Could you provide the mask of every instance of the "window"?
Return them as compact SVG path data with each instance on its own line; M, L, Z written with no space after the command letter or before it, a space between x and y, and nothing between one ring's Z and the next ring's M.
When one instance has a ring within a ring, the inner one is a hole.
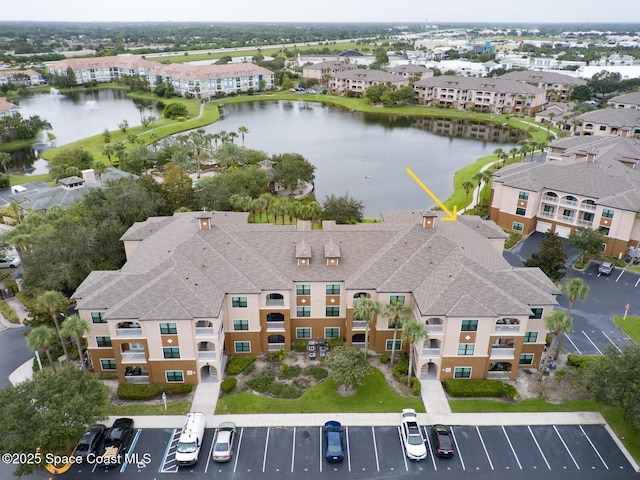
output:
M103 359L105 358L101 359L100 360L102 370L115 370L116 368L116 364L115 359Z
M475 348L475 344L459 344L458 347L458 355L473 355L474 353Z
M537 341L538 336L538 332L532 331L527 331L525 333L523 341L526 343L533 343Z
M563 209L563 216L566 217L573 218L575 214L575 211L573 210L567 209Z
M336 317L340 316L340 307L330 306L329 307L325 307L327 317Z
M524 229L524 224L519 222L513 222L512 227L513 230L515 231L522 232Z
M326 287L326 294L329 295L339 295L340 293L340 285L338 284L327 284Z
M232 307L235 308L246 308L247 306L247 297L232 297Z
M467 379L471 377L471 371L472 371L471 367L456 367L454 370L454 378L459 379Z
M310 295L311 287L310 285L302 284L298 284L300 285L296 285L296 295Z
M517 209L516 207L516 215L524 216L526 214L526 210L527 209L518 207Z
M160 332L162 335L171 334L177 334L177 328L176 323L160 323Z
M550 205L544 205L543 210L544 212L549 214L553 214L555 210L555 207Z
M606 227L600 226L598 229L603 235L608 236L610 232L610 228L608 227Z
M478 321L479 320L462 320L461 331L477 331Z
M324 337L327 338L339 338L340 336L340 328L336 327L326 327L324 330Z
M606 127L607 129L606 125L601 125L599 128L600 131L606 131Z
M534 355L532 354L521 354L519 360L519 364L522 365L531 365L533 362Z
M310 317L311 315L310 316L311 307L296 307L296 316L299 317Z
M180 351L179 347L163 347L163 356L165 359L174 358L180 358Z
M531 309L532 315L529 316L530 319L541 319L542 317L543 309L541 308L533 308Z
M111 337L109 336L97 336L96 339L98 348L99 347L110 347L112 346Z
M405 296L403 295L391 295L390 298L390 304L392 304L395 302L399 302L403 304L405 303Z
M251 352L251 342L247 341L237 341L235 342L234 343L234 349L236 353Z
M591 222L594 220L595 216L593 213L583 213L583 220Z
M165 371L165 376L167 383L178 382L183 382L184 380L183 371Z
M245 331L249 329L249 321L245 319L235 319L237 320L233 320L233 329L236 331L240 331L244 330Z
M96 324L101 323L106 323L106 320L103 319L105 312L91 312L91 315L92 323Z
M524 200L528 200L529 196L529 193L527 192L520 191L518 197L520 199Z
M296 338L299 339L306 339L311 338L311 328L307 327L300 327L296 328Z
M613 218L614 214L614 211L609 209L603 209L602 216L604 218Z
M386 350L388 351L392 351L393 339L389 339L387 340L386 341ZM402 346L402 340L396 340L395 349L396 350L401 350Z

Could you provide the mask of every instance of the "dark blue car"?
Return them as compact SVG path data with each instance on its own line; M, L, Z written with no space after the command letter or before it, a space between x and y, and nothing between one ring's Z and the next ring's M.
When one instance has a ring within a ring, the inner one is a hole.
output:
M344 459L344 433L342 425L336 421L329 421L324 424L323 430L324 448L324 452L326 460L333 463L342 462Z

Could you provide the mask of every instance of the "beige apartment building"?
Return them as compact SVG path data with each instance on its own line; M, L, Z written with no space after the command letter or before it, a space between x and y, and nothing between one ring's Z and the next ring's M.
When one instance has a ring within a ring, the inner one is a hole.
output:
M608 102L608 106L615 108L640 109L640 91L637 91L617 96L611 98Z
M523 70L525 71L511 71L501 76L500 78L523 82L541 89L545 91L548 102L569 102L572 89L580 85L587 85L585 80L556 72Z
M629 108L604 108L585 113L575 118L581 122L577 127L574 135L608 137L608 136L631 137L640 138L640 114L637 109Z
M640 140L632 138L610 137L568 137L549 143L546 163L524 163L511 165L497 171L494 175L491 195L490 218L503 228L528 234L534 231L545 232L550 230L565 238L577 227L586 227L600 230L607 236L607 244L602 246L605 254L621 257L640 255L640 219L636 218L640 207Z
M99 83L108 82L113 82L126 76L135 77L140 77L149 80L154 69L163 65L158 62L150 61L139 57L129 56L106 56L104 57L70 58L51 64L48 68L49 73L62 76L67 75L69 68L74 72L76 83L80 85L94 81Z
M228 356L258 354L279 350L290 351L295 340L342 338L346 344L363 349L367 322L353 317L353 305L362 297L374 299L383 306L397 300L410 307L410 315L423 325L429 337L414 344L416 375L440 378L515 378L519 368L537 368L545 345L544 317L553 310L559 291L538 268L513 268L501 257L506 234L491 221L461 215L456 222L442 222L435 212L385 212L381 223L345 225L324 221L322 230L312 229L310 222L300 221L295 225L249 224L246 212L202 212L178 213L170 217L154 217L131 227L123 237L128 262L118 271L93 271L74 293L79 315L89 321L88 354L96 371L116 373L121 382L194 383L222 378ZM369 349L380 355L392 351L393 325L382 313L371 323ZM409 347L399 332L396 348L407 353Z
M347 90L364 96L367 90L372 86L380 84L388 84L400 87L409 85L409 79L400 75L396 75L379 70L357 69L335 72L329 80L329 92L336 94L344 94Z

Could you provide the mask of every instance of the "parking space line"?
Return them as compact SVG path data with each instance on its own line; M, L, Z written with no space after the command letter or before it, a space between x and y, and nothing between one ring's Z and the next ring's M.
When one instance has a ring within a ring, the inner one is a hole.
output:
M176 430L178 429L173 429L171 433L170 440L167 444L163 457L161 461L158 469L158 473L165 473L163 467L165 466L167 458L169 454L169 451L173 445L176 435Z
M321 426L319 429L319 436L320 440L319 444L320 456L319 454L320 462L320 473L322 473L323 469L323 431ZM347 432L347 439L348 437L348 430ZM349 454L348 449L347 452ZM346 426L345 429L347 428Z
M572 454L565 442L564 440L557 429L557 428L554 424L553 428L561 441L566 450L570 457L573 461L577 469L580 470L580 468L578 464Z
M549 470L551 470L550 464L548 462L536 438L530 426L527 426L528 429L539 451L539 452L543 459Z
M581 424L579 427L581 431L601 461L607 470L609 470L608 466L593 443L592 442L589 437L584 430Z
M437 467L435 457L435 455L433 451L432 446L430 442L430 438L428 428L426 426L424 427L423 427L426 440L427 438L427 442L429 449L430 455L435 471L437 471Z
M295 425L293 430L292 449L292 454L291 469L292 474L294 470L295 450L295 443L296 433L296 429Z
M456 438L455 435L453 427L451 429L451 433L453 438L456 450L458 453L458 457L460 460L463 470L466 470L462 455Z
M351 460L350 451L350 444L349 439L348 426L345 427L347 448L348 466L348 471L351 472L351 465L350 458Z
M623 353L622 351L611 339L603 330L602 333L607 339L619 352L619 353Z
M565 336L569 341L577 352L577 353L581 355L582 353L571 339L568 334L569 333L565 333Z
M240 431L240 435L239 437L235 461L234 464L233 473L236 473L237 464L238 462L241 444L243 436L244 428L242 427ZM213 441L212 443L212 449L213 447Z
M615 282L619 282L618 281L622 276L623 275L625 270L623 269L621 269L621 273L619 275L616 279Z
M587 339L593 346L598 352L601 356L602 355L602 351L601 351L584 331L583 329L582 332Z
M215 441L215 435L216 433L215 430L211 441L211 445L208 454L207 461L205 467L205 473L208 473L208 469L212 458L212 452L214 447ZM237 458L237 453L236 456Z
M476 430L481 442L481 443L486 455L492 471L493 469L494 471L494 467L488 452L484 441L478 426L476 426Z
M267 427L267 432L265 441L265 445L263 459L263 466L262 471L264 474L266 467L266 461L268 449L268 444L270 429L270 427Z
M634 287L635 287L639 286L637 285L640 284L640 277L639 275L638 279L635 284Z
M379 472L380 471L379 464L379 460L377 448L377 444L375 434L375 430L373 426L371 427L372 431L372 434L374 447L374 451L376 460L377 471Z
M504 426L501 427L509 445L518 465L521 470L522 470L522 466L519 460L517 453L516 453L508 435Z
M140 436L142 432L142 429L138 429L134 438L131 444L127 450L125 456L125 460L122 465L120 469L120 473L124 473L129 463L130 462L126 461L126 456L127 456L134 450Z
M397 427L398 436L400 441L401 449L404 455L403 456L405 466L405 470L408 471L408 467L406 451L404 443L402 437L400 427Z

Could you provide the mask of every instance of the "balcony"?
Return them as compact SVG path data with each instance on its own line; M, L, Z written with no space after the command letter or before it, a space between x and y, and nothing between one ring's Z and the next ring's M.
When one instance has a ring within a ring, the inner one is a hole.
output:
M195 327L195 336L197 337L201 337L205 336L210 337L214 337L215 335L214 327Z
M140 328L116 328L116 336L120 338L131 337L142 337L142 329Z
M268 346L268 351L272 352L274 351L285 350L285 343L269 343Z
M592 211L596 211L597 206L592 204L581 203L579 208L582 210Z
M593 220L589 220L579 219L577 221L577 225L580 226L585 227L589 227L589 228L593 226Z
M556 204L558 203L558 197L551 196L547 195L543 195L542 197L542 201L544 202Z
M367 321L363 320L353 320L352 323L352 330L366 330L367 325Z
M285 322L283 321L268 321L267 324L267 331L284 331L285 329Z
M503 333L507 332L518 333L520 328L520 325L516 324L502 324L500 325L496 325L494 331L494 332L499 333Z
M440 324L429 324L425 326L426 330L430 335L435 334L443 334L444 332L444 325Z
M204 350L196 352L198 353L197 360L215 361L217 356L215 350L209 351L205 350Z
M515 348L492 348L491 350L490 359L515 359Z
M560 215L558 219L566 223L573 223L575 222L575 218L574 216Z
M126 351L121 353L121 363L146 363L146 355L144 351Z
M365 347L365 342L352 342L352 346L359 349L364 349Z
M578 202L573 200L562 199L560 202L561 205L566 206L574 207L578 205Z
M150 380L148 375L136 375L134 376L125 376L125 383L138 384L148 384Z
M555 218L555 212L544 211L540 211L538 215L541 217L548 218Z
M284 299L267 299L266 302L266 306L269 307L284 307Z
M506 380L510 379L510 372L508 371L488 371L487 374L487 379Z
M440 355L440 348L423 348L422 351L422 358L437 357L441 356Z

